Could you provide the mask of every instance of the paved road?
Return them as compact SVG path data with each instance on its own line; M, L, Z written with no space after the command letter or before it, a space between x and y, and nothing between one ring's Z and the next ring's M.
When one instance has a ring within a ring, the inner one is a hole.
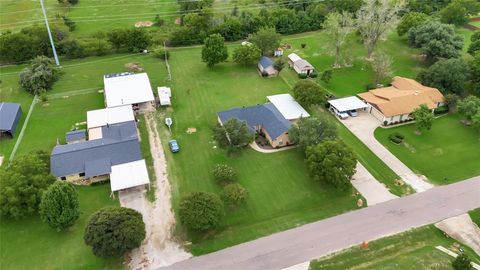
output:
M417 175L380 143L376 139L374 136L374 131L380 124L380 122L367 112L360 112L357 117L351 117L340 121L353 133L377 156L408 184L418 192L421 192L429 189L433 187L433 185L425 181Z
M313 223L248 242L213 253L183 261L160 269L179 270L243 269L256 270L280 269L316 258L360 243L365 240L369 241L432 223L461 214L473 209L480 207L480 176L446 186L435 187L424 192L396 199Z

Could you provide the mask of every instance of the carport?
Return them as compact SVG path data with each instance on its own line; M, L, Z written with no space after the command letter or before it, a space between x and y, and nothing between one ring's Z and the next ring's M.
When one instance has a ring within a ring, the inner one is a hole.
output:
M336 112L341 113L346 113L349 111L354 111L363 110L368 107L368 105L358 98L354 96L353 96L342 98L330 100L328 102L330 105L330 109Z
M149 184L149 177L145 160L143 159L127 163L111 166L110 180L111 190L112 196L115 191L125 190L126 189Z

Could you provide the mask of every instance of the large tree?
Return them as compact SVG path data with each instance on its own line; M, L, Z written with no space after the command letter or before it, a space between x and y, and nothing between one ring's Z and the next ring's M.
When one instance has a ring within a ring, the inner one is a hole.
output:
M26 90L30 93L35 95L43 93L43 92L51 89L53 85L58 79L60 75L60 71L54 64L53 59L43 56L39 56L32 60L30 67L24 68L20 74L20 84L22 88Z
M241 147L246 145L253 141L255 135L251 133L246 123L235 118L231 118L222 125L219 124L218 123L214 129L214 139L219 143L220 147L231 149Z
M323 24L323 27L328 35L330 50L335 57L335 61L333 65L334 68L340 68L340 60L341 50L345 42L346 38L354 29L354 21L351 13L345 12L339 13L335 12L329 14Z
M420 48L427 59L432 62L436 61L440 58L455 58L459 56L463 47L463 37L456 34L453 26L434 21L429 21L421 25L410 29L408 33L410 46Z
M240 64L244 65L248 65L255 64L261 56L261 52L259 48L254 44L250 43L246 43L241 45L234 50L233 55L233 61Z
M419 12L410 12L403 15L403 16L397 26L397 32L399 36L402 36L406 34L410 29L421 25L426 22L430 18L427 14Z
M276 33L275 29L273 28L261 28L261 29L251 36L250 41L258 46L258 47L261 51L262 55L271 54L274 50L280 46L281 36L280 34Z
M416 130L419 134L423 130L429 130L431 129L434 117L432 111L425 104L421 104L420 106L413 111L412 115L415 120Z
M476 16L480 10L480 2L477 0L454 0L451 2L439 12L440 20L445 23L450 24L454 24L458 26L461 26L468 22L470 16Z
M55 181L55 177L50 174L49 155L44 152L37 152L15 158L8 166L3 166L0 170L0 215L17 219L36 213L43 193L48 187L51 184Z
M333 140L337 138L337 129L336 125L330 118L324 117L317 118L313 117L307 118L301 118L297 123L297 125L293 125L289 131L289 137L292 143L297 143L302 149L302 151L305 151L307 147L315 145L320 143L326 140Z
M199 231L203 231L215 228L219 223L224 213L224 207L223 203L217 195L211 193L201 192L192 192L181 200L179 210L179 217L182 224L191 230Z
M468 257L468 256L462 253L463 254L458 255L452 262L452 266L454 270L468 270L473 269L472 264L471 266L471 261Z
M475 116L476 115L480 113L480 98L472 95L469 95L464 99L458 102L457 105L458 112L462 115L463 115L466 120L471 121L472 121Z
M302 106L307 108L313 105L323 104L326 100L326 91L321 88L316 82L309 80L301 80L297 82L292 90L295 98Z
M145 229L145 225L142 219L142 215L135 210L123 207L111 206L102 209L93 214L87 224L84 235L84 243L92 247L93 253L97 256L105 258L114 258L119 257L131 250L140 246L146 235Z
M438 61L427 69L419 73L418 78L421 83L425 85L437 88L444 94L451 93L455 93L461 96L465 91L465 85L469 77L469 68L467 64L463 59L459 58L460 59L442 59Z
M377 85L380 83L383 83L386 79L391 77L393 73L392 68L392 58L385 53L383 52L379 52L371 63L372 69L374 73L374 84Z
M51 227L59 231L67 228L73 225L80 215L78 194L74 186L70 183L62 181L58 181L53 184L43 193L40 205L39 206L39 211L41 219Z
M317 145L308 147L306 151L306 159L308 168L311 175L315 180L325 182L340 190L348 190L352 187L350 181L356 170L357 159L351 149L346 144L341 141L326 141Z
M228 57L228 53L227 48L224 43L224 38L219 34L213 34L205 39L204 45L202 49L202 61L206 62L208 67L211 68L216 64L225 61Z
M365 0L363 5L357 13L356 24L361 35L365 46L367 50L367 59L371 59L374 51L379 41L385 38L388 31L395 27L398 21L398 14L404 6L404 0Z

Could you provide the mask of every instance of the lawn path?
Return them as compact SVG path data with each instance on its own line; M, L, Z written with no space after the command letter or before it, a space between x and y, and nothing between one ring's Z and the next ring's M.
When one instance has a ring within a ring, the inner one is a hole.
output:
M14 157L16 152L21 142L24 135L25 130L29 120L34 108L36 103L37 103L37 96L35 95L30 106L29 110L24 123L21 130L13 149L10 155L9 160L10 162Z

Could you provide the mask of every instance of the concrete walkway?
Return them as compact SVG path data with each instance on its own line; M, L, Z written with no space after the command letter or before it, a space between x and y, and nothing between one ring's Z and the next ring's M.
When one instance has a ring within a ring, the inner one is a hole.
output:
M255 143L257 142L253 142L249 144L250 147L256 151L263 153L274 153L291 149L298 147L296 145L288 146L276 149L264 149L260 147Z
M371 115L365 112L360 112L358 117L350 117L344 120L339 120L353 133L373 152L405 182L418 192L422 192L435 186L425 181L404 164L380 143L376 139L374 136L374 131L381 123Z
M472 220L468 214L463 214L458 216L447 219L435 224L436 227L443 231L451 237L456 240L470 247L480 256L480 229Z
M366 199L369 206L373 205L394 199L398 197L389 192L389 191L383 184L376 180L360 162L357 163L356 171L351 182L352 184L362 196Z
M202 256L192 258L161 269L180 270L203 270L224 269L235 270L239 269L260 270L280 269L315 259L326 255L355 245L359 245L364 241L370 241L440 221L480 207L480 177L475 177L451 185L435 187L424 192L411 195L357 210L261 238Z

